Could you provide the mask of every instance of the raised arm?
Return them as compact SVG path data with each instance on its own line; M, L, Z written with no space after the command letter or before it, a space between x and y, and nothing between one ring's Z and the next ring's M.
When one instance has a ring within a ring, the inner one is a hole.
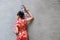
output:
M34 18L28 8L26 8L27 15L28 13L30 17L26 19L28 20L26 21L32 21Z

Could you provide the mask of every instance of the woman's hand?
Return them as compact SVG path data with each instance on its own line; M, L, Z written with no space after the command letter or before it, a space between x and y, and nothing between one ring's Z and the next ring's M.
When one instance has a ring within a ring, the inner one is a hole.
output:
M28 14L29 9L30 8L25 8L25 10Z
M29 9L27 7L26 9L27 15L28 13L30 17L28 19L27 17L27 21L33 21L34 18L31 13Z
M29 11L29 8L26 8L26 11Z

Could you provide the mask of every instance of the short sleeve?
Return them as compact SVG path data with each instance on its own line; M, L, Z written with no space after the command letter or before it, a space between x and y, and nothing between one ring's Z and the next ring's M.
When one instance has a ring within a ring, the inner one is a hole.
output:
M15 23L15 26L21 23L18 21Z
M24 19L24 24L27 24L27 19Z
M18 22L17 20L16 24L20 24L19 20Z

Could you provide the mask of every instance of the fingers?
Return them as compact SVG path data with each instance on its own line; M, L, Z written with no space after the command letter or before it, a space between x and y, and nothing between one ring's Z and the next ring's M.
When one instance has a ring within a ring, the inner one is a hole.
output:
M29 9L30 8L25 8L25 10L28 14Z
M29 8L26 8L26 11L29 11Z

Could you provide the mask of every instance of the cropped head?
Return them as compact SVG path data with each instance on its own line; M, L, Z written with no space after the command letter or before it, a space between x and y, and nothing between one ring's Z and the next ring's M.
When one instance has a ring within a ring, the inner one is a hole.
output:
M17 13L17 18L25 19L24 18L24 12L20 11Z

